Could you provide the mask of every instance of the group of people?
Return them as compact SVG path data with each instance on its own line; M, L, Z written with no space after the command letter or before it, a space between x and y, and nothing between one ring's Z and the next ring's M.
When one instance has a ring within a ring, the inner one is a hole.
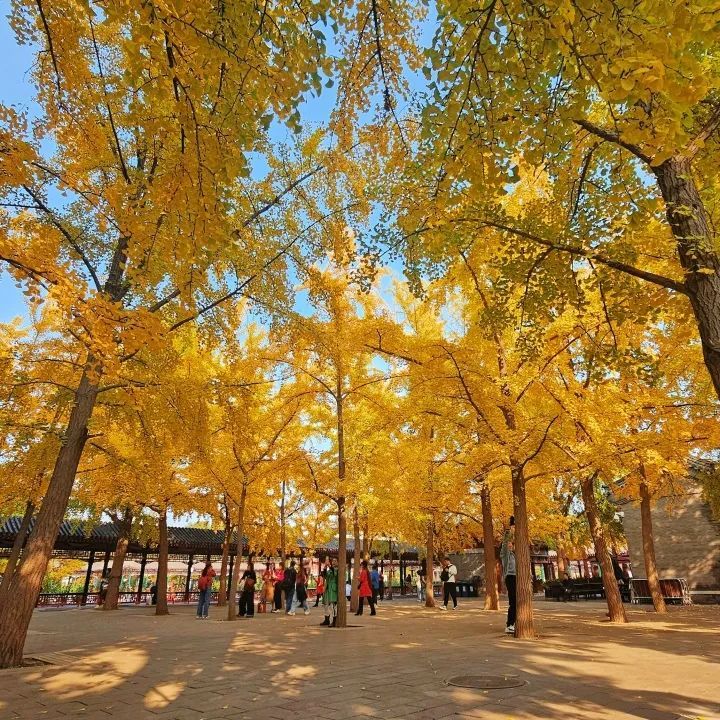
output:
M282 612L284 594L286 615L295 615L295 604L306 614L310 614L307 588L309 572L303 564L299 565L292 559L286 569L281 563L275 570L268 562L262 576L263 583L259 607L264 611L268 604L272 606L271 613ZM322 604L324 615L322 626L335 627L337 622L337 605L341 585L338 575L338 559L326 557L317 579L315 608ZM514 551L514 518L511 518L510 528L505 534L501 548L501 561L509 602L506 626L506 633L515 633L516 597L516 565ZM382 597L383 577L376 563L371 570L367 561L363 559L358 578L358 591L359 601L356 615L363 615L365 603L369 606L371 616L376 616L378 599ZM257 574L251 561L240 579L239 616L252 618L256 610L254 604ZM456 584L457 567L446 556L442 561L442 570L440 576L443 586L443 603L440 609L446 611L451 599L454 609L458 608ZM202 572L198 583L199 597L197 612L197 619L207 619L213 580L217 574L209 561ZM420 567L417 580L418 598L421 602L425 599L425 567Z
M296 615L296 606L307 615L311 614L308 604L308 591L309 569L292 559L286 568L281 564L275 569L268 562L262 576L262 586L259 605L260 611L265 611L269 604L271 613L280 613L283 608L283 594L285 614ZM322 605L325 618L321 626L336 627L338 597L341 586L338 576L338 559L326 557L317 579L315 606ZM370 610L370 615L377 615L376 603L383 590L383 578L376 565L370 570L367 561L362 561L358 581L359 604L356 615L363 615L366 600ZM258 577L251 560L241 576L239 586L239 616L251 618L255 615L255 594ZM199 597L196 618L207 619L212 587L216 572L211 563L207 561L198 581Z

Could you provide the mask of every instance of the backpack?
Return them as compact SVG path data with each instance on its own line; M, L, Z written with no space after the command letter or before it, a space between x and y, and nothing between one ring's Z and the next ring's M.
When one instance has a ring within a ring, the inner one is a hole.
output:
M441 573L440 578L442 582L448 582L449 580L449 572L447 568L444 568Z
M283 583L283 589L288 592L295 589L297 575L296 571L292 567L285 572Z

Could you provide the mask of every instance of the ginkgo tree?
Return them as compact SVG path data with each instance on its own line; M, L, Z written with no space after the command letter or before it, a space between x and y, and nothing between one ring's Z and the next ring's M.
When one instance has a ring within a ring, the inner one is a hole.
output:
M352 267L346 263L352 255L353 235L345 228L336 224L332 241L335 251L326 261L326 268L314 267L308 268L308 279L304 285L314 310L313 317L306 317L297 312L287 314L288 321L276 327L271 334L276 353L267 357L279 366L290 369L302 377L311 406L307 408L311 432L318 440L313 444L311 436L307 461L309 474L316 491L335 504L338 536L339 578L345 578L347 562L347 509L367 479L362 456L362 435L377 418L378 408L383 412L381 387L393 383L394 377L381 364L373 363L373 354L369 349L369 341L374 336L382 304L377 296L360 292L349 283ZM341 592L338 603L337 626L346 627L347 605Z
M4 201L0 222L0 261L34 298L53 301L59 310L61 331L74 335L83 348L72 383L73 399L47 489L26 547L25 560L12 580L13 592L3 600L0 622L0 666L19 665L32 608L72 487L88 434L88 425L104 382L114 385L117 375L143 351L157 350L163 334L208 313L216 314L303 235L274 232L267 236L257 220L282 206L294 189L321 168L288 179L287 167L260 182L250 181L249 153L262 148L272 118L299 128L298 102L309 89L320 90L322 74L330 74L333 61L313 24L327 18L326 7L302 0L267 11L257 26L243 8L194 3L132 7L119 0L101 8L71 2L14 4L10 20L20 41L38 46L35 80L41 121L30 127L26 117L5 106L0 111L0 192Z

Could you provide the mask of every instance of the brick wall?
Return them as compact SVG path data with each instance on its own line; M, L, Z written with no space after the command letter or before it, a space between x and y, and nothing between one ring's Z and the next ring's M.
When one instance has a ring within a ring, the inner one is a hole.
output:
M677 497L659 499L653 506L652 513L657 565L661 577L681 577L687 579L691 590L720 589L720 523L712 519L709 507L702 497L700 487L688 480L685 494ZM623 519L634 574L637 578L645 576L642 546L640 512L639 503L629 503L621 507L625 514Z

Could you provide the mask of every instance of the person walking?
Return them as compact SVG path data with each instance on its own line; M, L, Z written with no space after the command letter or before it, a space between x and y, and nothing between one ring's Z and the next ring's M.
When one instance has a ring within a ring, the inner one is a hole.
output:
M212 566L211 562L208 561L201 573L198 583L199 597L196 615L197 619L208 619L209 605L213 581L216 573Z
M325 586L323 596L323 605L325 616L325 620L321 625L332 627L336 627L337 619L337 606L339 595L338 560L333 558L329 565L324 570Z
M316 601L314 607L318 607L322 599L324 606L324 601L323 597L325 582L324 572L321 570L318 575L316 586ZM327 563L327 557L325 562Z
M510 528L505 532L501 547L500 554L504 579L508 594L508 609L505 632L508 634L515 634L516 610L516 560L514 552L514 517L510 518Z
M327 599L327 576L331 566L330 558L326 556L320 569L318 579L318 594L321 581L323 589L322 596L322 600L324 619L321 625L326 626L330 624L330 620L329 618L330 614Z
M418 601L422 604L425 600L426 590L425 585L425 581L426 573L424 561L418 570L416 582L418 594Z
M267 561L265 570L262 577L263 583L261 594L261 602L258 608L259 612L266 613L268 604L272 606L274 598L274 575L271 568L271 564Z
M372 592L372 596L373 604L377 606L380 584L380 575L377 563L375 563L372 570L370 574L370 581Z
M453 599L453 609L457 609L458 605L457 598L456 580L457 570L456 566L452 563L448 557L444 557L442 562L443 568L441 575L441 579L443 583L443 604L441 607L442 610L447 610L449 598Z
M239 602L239 616L250 618L254 617L254 601L255 589L257 577L254 568L253 562L249 561L248 566L242 577L243 586Z
M282 598L284 575L284 565L281 561L274 570L273 585L273 606L272 613L277 613L281 611L282 605Z
M385 589L385 579L384 572L381 571L380 574L379 585L379 589L378 600L381 601L384 599Z
M285 569L283 580L283 589L286 594L286 615L295 615L293 608L293 601L296 588L297 572L295 568L296 562L292 560L289 567Z
M359 578L359 606L356 615L359 616L363 615L364 602L367 598L371 611L371 615L376 615L375 605L368 568L368 564L366 560L362 560Z
M301 564L300 568L297 574L296 584L295 588L297 603L303 610L305 615L309 615L310 612L307 601L307 585L308 575L305 566Z

